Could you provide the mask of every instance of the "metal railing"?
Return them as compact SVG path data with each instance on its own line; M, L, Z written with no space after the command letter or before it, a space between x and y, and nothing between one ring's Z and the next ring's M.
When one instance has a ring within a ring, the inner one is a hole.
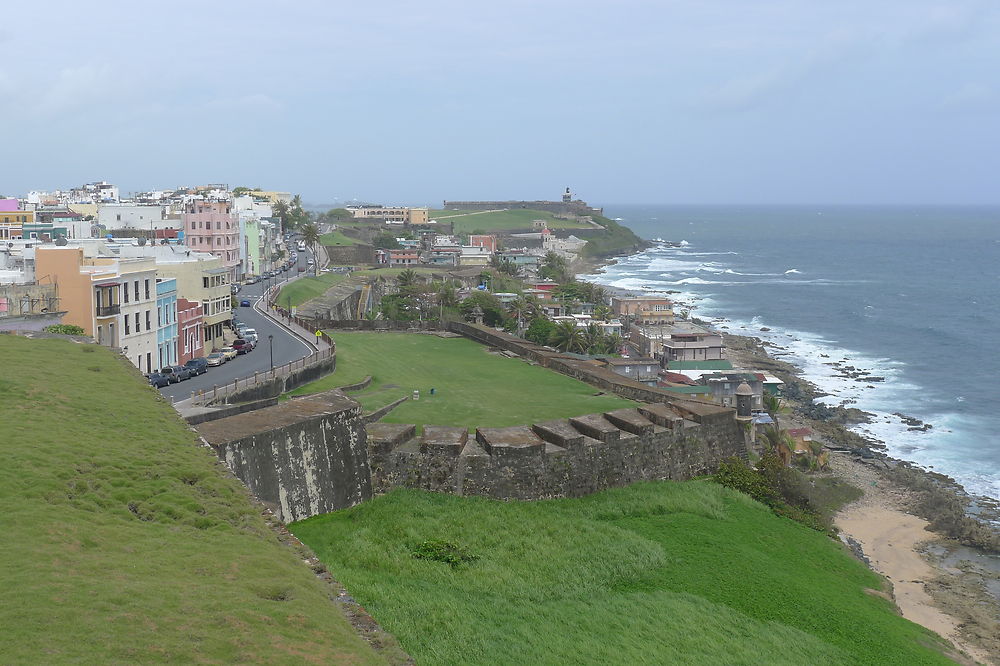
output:
M120 305L116 304L115 305L103 306L96 306L96 317L105 317L112 316L120 314Z
M286 377L297 371L335 356L335 348L331 346L319 350L309 355L282 365L263 371L257 371L251 376L236 379L231 382L221 386L216 385L211 388L200 391L193 391L191 395L191 404L197 406L203 406L215 401L254 387L262 383L270 381L276 378Z

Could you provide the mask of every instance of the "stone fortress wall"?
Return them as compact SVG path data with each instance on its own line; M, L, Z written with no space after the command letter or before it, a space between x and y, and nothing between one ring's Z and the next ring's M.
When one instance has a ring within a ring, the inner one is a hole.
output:
M527 500L578 496L643 480L684 480L711 473L728 457L746 457L746 434L732 409L705 402L680 399L662 390L646 386L589 363L482 326L452 322L449 329L493 347L513 352L527 359L644 404L640 407L506 428L477 428L473 436L464 428L426 425L418 436L415 424L367 423L359 404L338 390L290 400L245 413L220 412L218 419L196 425L203 438L255 495L286 523L357 504L397 486L502 499Z

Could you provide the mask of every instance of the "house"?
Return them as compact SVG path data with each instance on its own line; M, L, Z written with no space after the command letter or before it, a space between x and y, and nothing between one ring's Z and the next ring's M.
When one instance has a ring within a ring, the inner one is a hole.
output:
M558 283L550 279L535 279L531 280L524 280L525 284L531 289L542 291L549 293L553 292L559 285Z
M355 219L375 221L383 221L388 224L400 224L423 225L428 223L429 213L429 208L413 208L402 206L364 205L360 206L348 206L347 208Z
M529 254L524 250L505 250L497 253L498 258L502 261L507 261L516 266L525 268L532 271L537 270L541 258L536 255Z
M410 266L420 264L419 252L414 249L403 249L392 249L386 250L380 249L376 251L376 260L379 264L396 267L397 266Z
M230 283L238 281L242 273L240 263L239 216L233 209L230 201L221 199L213 200L200 199L191 201L185 205L183 216L183 225L185 244L193 250L210 253L220 258L223 267L228 270Z
M458 257L459 266L485 266L489 264L492 254L488 248L480 246L462 246L461 253Z
M177 353L178 342L177 297L176 278L156 278L157 309L157 368L161 368L167 365L174 365L178 363Z
M761 409L763 405L762 397L763 389L762 379L753 373L734 371L727 372L715 372L703 374L697 379L697 383L709 387L711 394L711 400L723 406L736 407L736 390L742 383L746 383L752 392L751 409Z
M495 253L497 250L497 236L490 234L471 234L469 237L469 246L487 247L490 253Z
M650 386L656 386L659 378L658 373L660 368L657 360L649 357L643 358L609 358L601 359L601 362L614 372L626 377Z
M814 440L811 428L792 428L785 431L793 442L792 457L796 462L802 461L802 466L824 468L828 465L829 451L824 448L820 442Z
M0 331L23 330L40 330L47 326L60 323L65 312L61 311L57 284L43 284L33 281L27 281L23 273L12 271L0 271Z
M616 296L612 297L612 312L621 317L627 317L632 321L641 325L661 325L674 323L673 303L669 299L658 297L637 297Z
M677 322L670 325L657 325L647 326L635 324L630 329L631 339L644 354L658 356L665 365L675 361L692 361L723 360L723 344L721 334L689 322Z
M176 305L177 311L177 364L183 364L192 359L204 356L206 348L202 340L203 316L203 305L199 303L178 297Z
M458 259L461 254L461 248L457 247L434 246L425 253L427 263L437 266L458 266Z
M153 313L156 307L156 264L152 259L109 256L87 256L81 246L43 245L33 249L36 275L45 275L59 284L61 304L67 310L63 323L80 326L86 335L94 337L99 344L119 349L140 371L151 372L154 368L154 355L157 350L157 330Z

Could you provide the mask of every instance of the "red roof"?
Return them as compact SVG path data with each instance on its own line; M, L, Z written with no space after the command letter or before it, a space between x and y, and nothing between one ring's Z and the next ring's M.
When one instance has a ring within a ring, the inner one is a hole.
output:
M669 382L691 385L695 385L697 383L685 375L678 373L674 373L667 371L663 373L664 379Z
M812 430L809 428L796 428L794 429L790 429L787 431L788 435L794 438L808 436L812 434Z

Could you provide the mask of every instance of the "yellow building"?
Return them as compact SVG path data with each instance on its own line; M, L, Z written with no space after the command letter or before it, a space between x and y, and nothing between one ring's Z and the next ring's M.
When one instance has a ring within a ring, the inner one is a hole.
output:
M0 240L4 240L19 239L23 237L23 229L24 225L30 225L35 223L35 211L27 211L19 210L17 211L0 211Z
M245 194L258 199L268 199L273 205L281 201L289 205L294 197L288 192L270 191L256 190L252 190L245 193Z

